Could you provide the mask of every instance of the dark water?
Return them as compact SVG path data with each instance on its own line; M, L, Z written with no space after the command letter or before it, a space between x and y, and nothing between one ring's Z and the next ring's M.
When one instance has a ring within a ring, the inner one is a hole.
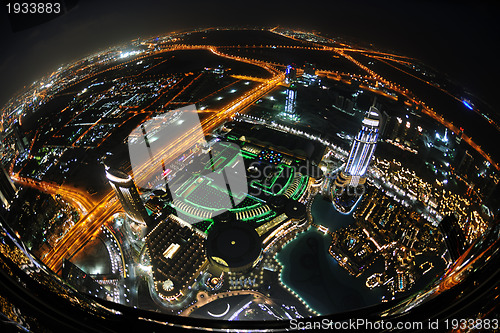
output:
M383 271L383 262L380 258L362 274L357 279L350 275L329 255L328 251L331 241L331 237L318 232L316 228L310 228L289 243L278 253L277 258L283 266L281 274L281 281L300 296L312 309L322 314L329 314L351 310L379 303L382 296L382 289L378 288L371 290L365 286L366 277L374 273ZM330 202L324 200L318 195L314 200L312 208L314 223L326 226L332 231L345 227L354 222L352 215L343 215L337 212Z
M352 215L347 215L339 213L333 206L332 202L325 200L319 195L314 199L312 207L313 223L324 226L328 227L330 231L335 231L348 226L355 223L354 219Z

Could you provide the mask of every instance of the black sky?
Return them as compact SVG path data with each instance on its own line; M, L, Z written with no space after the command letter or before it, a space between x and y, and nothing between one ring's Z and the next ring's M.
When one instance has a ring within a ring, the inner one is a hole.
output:
M205 1L191 1L126 0L114 1L80 0L74 8L61 17L27 30L12 32L4 6L0 14L0 105L4 104L16 91L66 62L77 59L109 46L141 36L155 35L182 29L212 26L243 25L279 25L316 30L365 41L416 58L448 75L494 106L499 106L494 78L499 72L497 51L499 41L500 25L498 17L500 7L496 1L443 1L391 0L369 1L365 0L295 1L229 1L225 0Z

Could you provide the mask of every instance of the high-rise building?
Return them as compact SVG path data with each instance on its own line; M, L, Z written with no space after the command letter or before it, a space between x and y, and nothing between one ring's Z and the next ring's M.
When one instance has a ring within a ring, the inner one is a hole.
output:
M131 176L121 171L106 166L106 176L111 186L114 190L120 202L128 217L137 222L147 224L150 228L151 220L141 199L138 191Z
M380 115L377 109L372 105L362 121L362 129L355 138L350 151L344 170L340 173L335 182L335 186L350 186L355 187L367 181L365 175L369 164L371 160L377 143L380 121Z
M316 72L315 65L311 63L306 62L304 66L304 74L311 76L315 76L316 74Z
M460 127L458 132L455 138L457 144L460 144L462 140L462 138L464 131L462 127Z
M0 166L0 203L4 208L8 209L17 191L15 186L8 175L7 171L2 167L4 166Z
M285 78L285 82L286 84L290 84L296 81L297 74L297 70L293 66L289 65L286 67Z
M455 261L465 252L466 248L466 243L464 234L459 224L458 225L458 220L454 214L452 214L444 217L440 223L439 227L452 260Z
M28 148L29 143L20 126L17 122L13 124L12 128L14 135L16 139L16 145L19 151L22 153Z
M319 84L320 83L320 79L318 79L318 75L316 74L316 70L314 65L310 63L305 63L304 67L304 71L302 77L303 80L306 84L311 85Z
M287 92L284 111L279 114L279 116L288 120L292 120L294 121L299 120L295 111L296 107L296 101L297 91L294 89L287 89L286 94Z
M413 120L408 118L404 119L398 116L399 117L391 117L388 122L388 126L385 131L388 138L392 140L408 146L413 147L418 146L418 140L422 133L422 127L417 125ZM382 134L382 130L383 124L381 124L380 129Z

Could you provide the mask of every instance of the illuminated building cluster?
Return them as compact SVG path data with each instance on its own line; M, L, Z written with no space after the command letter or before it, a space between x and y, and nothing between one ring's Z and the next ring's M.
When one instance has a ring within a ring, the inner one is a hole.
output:
M362 230L354 227L350 227L336 232L333 235L333 239L329 251L330 255L337 260L340 266L346 269L351 275L358 276L372 263L375 257L376 249L373 244L369 242Z
M485 219L485 214L480 213L481 208L470 198L468 198L464 195L460 195L444 188L442 183L431 184L418 177L415 171L404 167L398 161L376 160L371 170L373 177L381 180L385 186L379 187L398 202L408 207L419 202L425 206L427 213L424 212L423 216L437 224L445 215L456 214L460 225L464 231L467 230L468 237L469 242L476 238L481 230L485 230L488 225L488 219Z
M397 293L409 290L417 279L424 273L414 262L415 257L423 254L439 256L439 251L443 251L442 234L428 222L420 218L419 214L411 211L387 196L380 190L373 188L362 199L354 214L356 225L334 232L333 239L329 252L351 275L358 276L380 256L385 260L385 271L370 276L366 284L372 288L383 285L392 297Z
M6 298L0 295L0 311L5 319L3 319L3 324L5 325L8 323L13 326L17 324L20 324L19 330L22 328L34 329L38 329L39 324L36 318L28 316L24 313L11 302Z
M178 219L174 216L171 216L158 224L147 236L147 244L153 268L154 285L156 290L161 298L170 302L180 299L193 284L195 279L206 265L207 261L203 248L204 236L190 225Z

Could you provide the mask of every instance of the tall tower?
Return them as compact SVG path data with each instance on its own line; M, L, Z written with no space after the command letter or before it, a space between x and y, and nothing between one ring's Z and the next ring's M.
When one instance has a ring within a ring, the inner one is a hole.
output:
M474 158L471 153L470 153L466 150L457 168L456 169L458 174L463 177L469 179L472 173L470 172L474 162Z
M16 188L8 175L7 171L2 167L4 166L0 166L0 205L1 205L6 209L8 209L17 191Z
M297 91L294 89L287 89L286 92L287 94L285 102L285 106L284 111L278 115L288 120L298 121L298 118L295 111L296 107L296 101Z
M304 67L304 71L302 77L303 80L309 85L313 85L318 84L320 83L320 79L318 79L318 75L316 74L316 70L314 65L310 63L305 63Z
M23 154L28 147L29 143L20 126L17 122L12 125L14 135L16 139L16 145L18 149Z
M131 176L119 170L113 169L106 166L106 176L111 186L114 190L120 202L128 217L137 222L146 224L150 227L150 218L141 199L138 191Z
M285 77L285 83L288 84L294 83L296 80L296 76L297 72L296 68L295 68L290 65L289 64L286 68Z
M348 186L356 187L366 181L365 173L372 158L376 145L378 137L380 121L380 115L377 109L372 105L362 121L362 126L361 130L356 137L352 145L346 165L344 169L339 175L335 181L335 185L343 187Z

